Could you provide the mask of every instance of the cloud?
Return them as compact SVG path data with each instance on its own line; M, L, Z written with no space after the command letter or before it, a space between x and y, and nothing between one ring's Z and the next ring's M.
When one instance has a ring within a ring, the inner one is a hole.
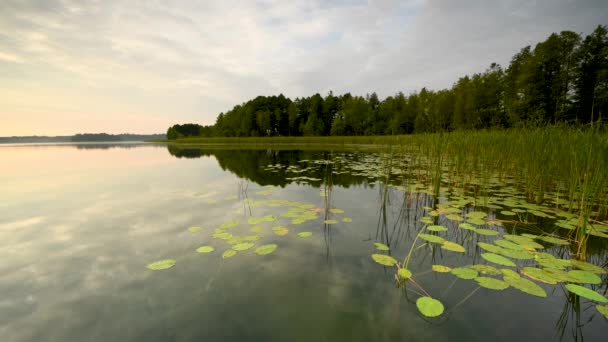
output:
M540 0L536 1L513 0L497 2L474 0L454 2L445 0L379 1L249 1L245 2L147 1L4 0L0 4L0 86L11 89L10 94L0 95L0 113L4 123L0 135L66 133L88 130L119 132L123 116L138 117L139 131L154 132L164 131L169 124L180 122L213 123L217 114L255 96L281 93L293 97L329 92L362 94L375 91L382 97L401 91L410 92L426 86L434 89L448 87L461 75L481 71L492 62L507 64L511 56L525 45L534 44L553 32L564 30L588 33L605 19L601 15L608 12L608 3L601 1ZM43 127L27 125L22 117L44 122ZM72 118L78 118L76 126L65 126Z

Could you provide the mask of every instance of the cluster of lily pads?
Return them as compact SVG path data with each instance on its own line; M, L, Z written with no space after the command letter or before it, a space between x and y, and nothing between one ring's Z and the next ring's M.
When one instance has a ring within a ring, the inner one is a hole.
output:
M265 255L273 253L278 247L277 243L257 244L262 238L261 233L266 230L271 232L276 236L285 236L291 231L286 225L273 224L281 218L285 221L289 221L291 225L297 226L306 222L320 219L319 213L326 211L332 214L344 214L344 210L336 208L318 208L314 205L279 199L245 199L245 203L251 208L257 207L280 208L288 208L287 210L275 215L254 216L250 217L244 222L234 219L222 223L211 232L211 238L222 242L227 246L222 253L222 259L232 258L239 253L252 249L256 255ZM176 259L164 259L146 265L149 270L163 270L168 269L176 265ZM196 253L207 254L214 252L216 248L210 245L203 245L196 249ZM207 229L197 226L193 226L186 229L192 234L201 233ZM314 234L310 231L299 231L296 235L300 238L308 238ZM267 196L272 193L271 188L255 192L258 196ZM238 234L236 227L244 227L246 223L249 232L245 234ZM334 219L326 219L322 222L327 225L340 222ZM353 220L348 217L342 217L341 221L347 223ZM272 228L267 226L272 224Z

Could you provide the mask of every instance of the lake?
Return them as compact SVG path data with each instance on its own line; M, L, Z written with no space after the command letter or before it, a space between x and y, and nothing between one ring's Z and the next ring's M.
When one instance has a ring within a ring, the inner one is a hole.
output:
M575 248L567 238L576 217L562 208L557 191L541 204L533 203L519 192L518 181L508 176L473 175L465 186L445 177L435 186L413 156L368 148L238 149L218 146L184 147L140 144L62 144L1 146L0 201L0 332L3 341L483 341L605 341L608 321L597 309L608 290L606 224L596 222L586 247L587 262L572 261ZM426 304L418 300L424 296L438 300ZM396 262L409 271L398 274ZM576 295L581 286L593 292Z

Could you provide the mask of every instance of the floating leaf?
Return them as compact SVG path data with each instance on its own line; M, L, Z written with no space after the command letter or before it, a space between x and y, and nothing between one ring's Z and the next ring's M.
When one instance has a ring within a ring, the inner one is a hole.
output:
M344 217L342 220L342 222L347 223L348 223L352 222L352 218L348 217Z
M528 260L533 259L534 257L530 252L523 250L516 250L504 248L504 250L503 248L499 254L500 254L507 257L515 259Z
M607 273L605 269L596 265L587 262L576 260L570 260L572 266L573 266L582 270L588 271L594 273L601 274L605 274Z
M502 239L498 239L494 241L493 242L493 243L501 247L514 250L523 250L524 248L520 244L514 243L514 242Z
M374 244L378 250L382 250L385 251L391 249L386 245L378 242L374 242Z
M240 243L233 246L232 249L236 251L243 251L252 248L255 244L250 242L246 242L244 243Z
M177 262L173 259L163 259L165 260L161 260L148 264L147 267L148 269L153 270L162 270L167 269L173 267L176 263Z
M516 215L516 213L512 211L509 211L505 210L500 212L502 213L500 214L507 216L512 216Z
M520 277L514 277L505 275L503 278L504 281L514 288L526 293L539 297L543 298L548 297L544 289L535 283L527 279Z
M608 299L607 298L591 289L579 285L573 284L567 284L565 286L567 290L580 296L587 299L598 302L604 303L608 303Z
M429 317L436 317L442 314L444 310L443 304L439 301L433 298L426 296L417 299L416 304L418 309L424 316Z
M237 220L230 220L232 221L223 222L225 223L221 224L219 228L221 229L225 229L232 228L238 226L240 222Z
M188 231L192 233L196 233L202 231L202 228L197 226L193 226L188 228Z
M256 233L261 233L263 228L260 226L255 226L250 229L251 232Z
M329 212L337 214L340 214L344 213L344 210L335 208L331 208L330 210L329 208Z
M441 265L432 265L432 270L436 272L442 273L446 273L451 271L452 269L449 267Z
M450 214L446 216L447 219L453 221L463 221L463 219L460 215L454 214Z
M595 274L591 272L582 270L572 270L568 272L568 276L569 275L577 280L577 282L581 283L592 284L600 284L601 282L601 278Z
M212 237L224 240L228 240L228 239L232 238L232 234L227 232L219 232L214 234L213 233Z
M442 249L446 249L447 250L456 252L463 253L465 252L465 248L459 244L449 241L445 241L442 245Z
M228 249L230 250L226 250L222 255L222 259L223 257L224 259L232 257L237 254L237 251L236 251L232 249Z
M603 306L598 304L596 307L597 311L601 314L607 319L608 319L608 305L603 305Z
M312 236L313 233L308 231L305 231L297 233L298 236L302 238L306 238Z
M525 247L530 247L536 249L542 249L545 247L540 244L536 242L529 238L522 236L518 235L504 234L503 237L504 238L511 241L519 244Z
M479 273L475 270L470 268L460 267L458 268L453 268L451 271L452 274L459 278L464 279L473 279L477 277Z
M322 221L325 223L323 224L327 224L329 225L338 223L338 221L333 219L330 219Z
M426 226L426 230L439 232L443 231L447 231L449 229L440 225L432 225L427 227Z
M500 265L507 266L515 267L517 265L510 260L502 256L492 253L483 253L482 252L481 257L490 262L492 262Z
M496 246L495 245L483 242L478 242L477 245L481 248L489 252L495 253L498 254L502 253L503 249L503 248Z
M484 229L478 228L474 230L477 234L488 236L492 236L499 235L499 232L494 230L488 229Z
M532 279L545 283L553 285L558 283L559 281L553 277L548 273L543 271L542 269L531 267L525 267L522 269L522 273Z
M578 280L563 270L552 268L543 268L543 271L559 282L578 282Z
M427 224L433 224L433 221L431 217L422 217L420 220L420 222Z
M494 275L498 275L502 273L499 270L492 266L488 265L477 264L475 265L468 266L471 268L477 271L482 274Z
M372 254L372 259L376 262L382 265L389 266L394 266L397 262L398 261L388 255L378 254Z
M475 212L470 212L465 215L466 216L469 218L474 219L482 219L486 217L487 215L487 213L479 211L473 211Z
M467 223L477 225L485 225L486 223L483 219L479 219L471 218L467 220Z
M481 286L489 289L498 290L503 290L509 287L509 284L501 280L495 279L496 278L484 277L476 277L475 279L478 283Z
M469 223L465 223L467 222L459 224L459 228L467 230L473 230L473 231L477 229L472 225Z
M418 237L422 239L430 242L435 243L443 244L446 240L444 238L434 235L428 234L424 234L420 233L422 234L418 234Z
M215 250L214 247L210 246L203 246L196 249L196 252L201 253L209 253Z
M520 278L520 275L516 272L510 269L500 269L500 272L505 276L516 278Z
M559 259L548 253L537 253L533 256L537 263L548 268L561 269L571 266L571 260Z
M400 268L398 272L399 277L402 279L409 279L412 275L411 271L405 268Z
M272 230L274 233L275 234L279 236L283 236L287 234L289 230L288 229L287 227L281 226L275 226L277 227L273 227Z
M266 244L268 245L263 245L257 248L256 248L254 252L259 255L266 255L272 253L276 250L278 246L275 244Z

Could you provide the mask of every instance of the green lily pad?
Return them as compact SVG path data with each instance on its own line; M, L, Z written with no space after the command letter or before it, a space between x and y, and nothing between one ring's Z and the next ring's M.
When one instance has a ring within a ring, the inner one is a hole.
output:
M173 267L176 263L177 262L173 259L163 259L165 260L161 260L148 264L147 267L148 269L153 270L162 270L167 269Z
M502 236L505 240L506 239L521 245L524 247L527 247L535 249L544 249L544 246L538 243L527 237L522 236L518 235L505 234Z
M422 217L420 220L420 222L427 224L433 224L433 221L431 217Z
M408 269L404 268L400 268L398 272L399 277L402 279L407 279L411 278L412 274Z
M598 274L607 274L606 270L599 266L587 262L576 260L570 260L571 265L577 268L582 270L587 271Z
M442 244L446 241L444 238L434 235L429 234L425 234L421 233L422 234L418 234L418 237L422 239L433 243L437 243Z
M481 257L490 262L505 266L509 266L514 267L517 265L510 260L502 256L492 253L483 253L482 252Z
M459 222L464 220L460 215L456 214L448 214L450 215L446 215L446 217L448 220L455 221Z
M272 230L273 231L275 235L282 236L286 235L289 231L287 227L281 226L275 226L277 227L273 227Z
M603 305L603 306L598 304L596 307L597 311L601 314L607 319L608 319L608 305Z
M447 250L456 252L463 253L466 251L465 248L461 245L460 244L449 241L444 241L442 245L442 249L446 249Z
M312 236L313 233L308 231L303 231L305 232L301 232L297 233L298 236L302 238L306 238Z
M215 250L214 247L210 246L202 246L198 248L197 247L196 252L201 253L209 253Z
M257 233L261 233L263 229L263 227L259 226L255 226L250 229L250 232Z
M531 267L525 267L522 269L522 273L530 278L544 283L553 285L558 283L560 281L553 277L548 273L543 271L542 269Z
M329 212L337 214L340 214L344 213L344 210L335 208L331 208L330 210L329 208Z
M488 236L495 236L500 234L499 232L494 230L488 229L476 228L474 231L478 234Z
M254 252L259 255L266 255L272 253L276 250L278 246L275 244L266 244L268 245L263 245L256 248Z
M500 269L500 272L505 276L516 278L520 278L520 275L516 272L510 269Z
M571 260L559 259L548 253L536 253L534 256L535 261L539 264L548 268L559 269L563 269L563 268L571 266Z
M338 221L333 219L330 219L322 221L325 223L323 224L327 224L329 225L338 223Z
M342 222L347 223L348 223L352 222L352 218L348 217L344 217L342 220Z
M473 279L477 277L479 273L475 270L470 268L463 267L459 267L457 268L453 268L451 271L452 274L461 279L465 279L465 280L469 279Z
M222 255L222 258L226 259L232 257L237 254L237 251L236 251L232 249L228 249L230 250L226 250Z
M481 286L489 289L498 290L503 290L509 287L509 284L501 280L495 279L496 278L484 277L476 277L475 279L478 283Z
M459 228L467 230L476 230L476 227L475 227L469 223L465 223L467 222L459 224Z
M550 268L546 267L548 268L543 268L543 272L547 273L548 274L559 282L578 282L578 280L563 270L554 268Z
M390 249L387 245L386 245L378 242L374 242L375 247L376 245L377 250L379 250L386 251Z
M484 219L487 215L487 213L479 211L472 211L474 212L470 212L465 215L466 216L469 218L476 219Z
M525 278L519 277L514 277L505 275L503 278L504 281L510 285L510 286L528 294L543 298L547 297L546 291L541 287L535 283Z
M600 277L593 273L588 271L580 270L572 270L568 272L568 276L569 275L577 280L577 282L581 283L592 284L600 284L602 281Z
M243 242L245 243L240 243L233 246L232 249L236 251L243 251L252 248L255 244L251 242Z
M427 296L423 297L417 298L416 305L418 309L424 316L429 317L436 317L440 315L444 312L444 308L443 304L439 301L430 297Z
M218 232L214 234L213 233L212 237L224 240L229 240L231 237L232 239L232 234L227 232Z
M502 274L499 270L494 267L490 265L487 265L478 264L469 266L468 267L477 271L482 274L493 275L497 275Z
M193 226L188 228L188 231L192 233L196 233L202 231L202 228L197 226Z
M481 225L485 225L486 223L483 219L469 218L466 222L470 224L481 226Z
M497 254L501 254L503 250L504 249L500 247L495 245L483 242L478 242L477 245L481 248L489 252Z
M219 228L221 229L225 229L232 228L238 226L240 222L237 220L230 220L232 221L223 222L225 223L221 224Z
M397 262L398 261L388 255L378 254L372 254L372 259L376 262L382 265L387 266L394 266Z
M452 269L449 267L441 265L432 265L432 270L436 272L442 273L446 273L451 271Z
M518 244L508 240L500 239L496 239L498 240L493 241L493 243L501 247L514 250L522 250L524 249L522 245Z
M512 211L503 210L502 212L501 210L501 214L507 216L512 216L516 215L516 213Z
M503 256L515 259L527 260L534 259L534 255L533 255L529 252L525 250L515 250L511 249L503 248L501 252L499 254L503 255Z
M608 303L608 299L602 295L593 290L579 285L573 284L567 284L565 286L567 290L580 296L587 299L598 302L604 303Z
M449 229L440 225L432 225L427 227L426 226L426 230L433 231L437 232L446 231Z

